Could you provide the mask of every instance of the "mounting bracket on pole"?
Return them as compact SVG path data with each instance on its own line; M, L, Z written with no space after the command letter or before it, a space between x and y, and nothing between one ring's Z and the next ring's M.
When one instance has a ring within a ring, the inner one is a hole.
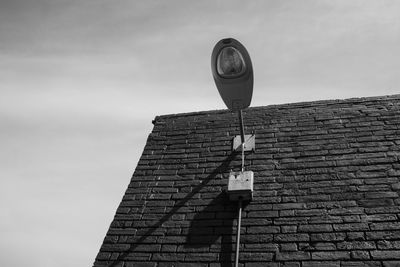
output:
M240 129L240 135L235 136L233 140L232 147L233 152L237 150L242 151L240 150L247 151L255 151L255 135L245 135L244 132L244 125L242 113L242 112L241 108L238 112L239 117Z
M245 135L244 151L255 151L255 134L251 134L253 135ZM241 137L242 136L238 135L233 138L232 147L232 151L241 151L242 147Z

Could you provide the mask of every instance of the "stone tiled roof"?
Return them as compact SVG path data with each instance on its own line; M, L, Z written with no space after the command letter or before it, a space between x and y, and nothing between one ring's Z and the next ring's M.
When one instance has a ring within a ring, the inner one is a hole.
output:
M254 172L254 199L243 208L240 263L245 266L400 266L400 146L400 95L299 103L250 108L244 111L245 131L256 133L256 152L246 153L245 168ZM239 171L241 163L241 155L231 151L232 136L239 134L237 115L224 110L161 116L155 118L153 131L149 136L143 153L94 263L99 266L232 266L236 228L237 204L229 201L226 195L227 179L230 170Z

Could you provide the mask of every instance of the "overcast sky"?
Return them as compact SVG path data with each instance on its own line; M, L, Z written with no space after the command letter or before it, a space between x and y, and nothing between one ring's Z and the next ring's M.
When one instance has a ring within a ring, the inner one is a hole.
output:
M199 1L67 0L0 0L0 250L0 266L61 266L88 266L92 264L136 165L152 127L151 121L157 115L225 108L212 79L210 67L211 52L215 43L225 37L235 37L247 47L253 62L255 82L252 106L304 101L395 94L400 93L400 1L352 0L334 1L313 0L227 1Z

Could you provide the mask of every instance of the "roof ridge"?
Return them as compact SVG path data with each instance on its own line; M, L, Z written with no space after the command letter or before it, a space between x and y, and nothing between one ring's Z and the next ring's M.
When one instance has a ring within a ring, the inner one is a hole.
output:
M343 99L335 99L321 100L307 101L288 103L274 104L263 106L250 107L248 110L258 109L273 108L283 108L287 109L291 108L308 107L314 107L326 105L331 105L343 103L359 103L375 101L390 100L400 100L400 94L395 94L391 95L376 96L362 97L355 97ZM185 117L203 115L214 115L220 113L227 113L232 112L227 109L218 109L220 110L197 111L193 112L159 115L156 116L153 121L153 125L157 121L167 118Z

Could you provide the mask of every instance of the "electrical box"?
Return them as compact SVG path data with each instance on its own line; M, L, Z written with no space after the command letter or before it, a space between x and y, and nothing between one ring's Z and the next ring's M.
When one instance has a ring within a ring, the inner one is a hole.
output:
M242 200L247 201L252 199L253 191L253 187L254 173L251 171L246 171L242 172L231 172L229 176L228 183L228 191L229 199L232 201L236 201L240 199L238 198L242 198Z

